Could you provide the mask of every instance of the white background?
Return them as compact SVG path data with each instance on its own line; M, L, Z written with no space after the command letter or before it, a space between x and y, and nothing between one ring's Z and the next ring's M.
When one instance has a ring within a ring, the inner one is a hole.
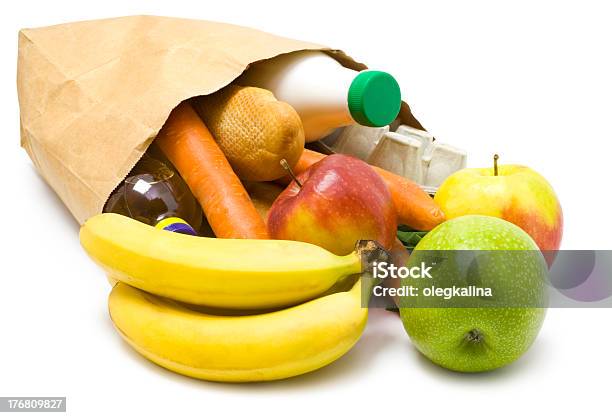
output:
M397 1L350 2L281 1L126 1L20 1L5 4L0 24L3 133L0 139L2 172L0 228L2 270L0 274L0 396L67 396L70 416L342 416L376 414L391 416L466 416L609 415L612 310L550 310L541 333L532 349L516 363L499 371L477 375L461 375L436 368L414 350L397 317L387 312L372 312L366 333L351 353L321 371L275 384L231 385L202 382L172 374L143 360L123 343L113 329L105 308L109 287L101 271L87 258L78 244L78 225L35 171L19 143L19 117L15 83L18 29L71 21L143 13L217 20L250 26L286 36L319 42L341 49L372 67L394 73L416 117L440 140L468 149L470 166L488 165L494 152L501 153L502 163L517 162L533 167L551 181L562 203L566 221L564 249L610 249L612 204L610 199L612 86L611 11L603 2L483 2Z

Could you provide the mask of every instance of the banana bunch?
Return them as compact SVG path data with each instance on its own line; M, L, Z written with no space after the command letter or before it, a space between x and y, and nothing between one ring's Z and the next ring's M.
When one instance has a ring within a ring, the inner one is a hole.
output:
M121 215L106 213L91 218L81 228L80 241L90 257L104 269L115 284L109 298L109 310L112 321L123 338L138 352L158 365L182 374L206 380L240 382L282 379L315 370L332 362L347 352L359 339L367 320L367 310L361 304L361 280L355 280L367 259L361 251L344 256L337 256L311 244L291 241L218 239L189 236L160 230Z

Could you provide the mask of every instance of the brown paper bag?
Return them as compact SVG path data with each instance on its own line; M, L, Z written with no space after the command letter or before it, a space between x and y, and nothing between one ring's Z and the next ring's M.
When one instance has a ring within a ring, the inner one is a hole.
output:
M109 195L126 176L148 147L174 107L182 101L193 96L209 94L227 85L242 73L250 63L285 53L306 49L328 49L321 45L283 38L252 29L222 23L150 16L132 16L119 18L72 23L20 31L17 80L20 109L21 142L38 170L80 223L101 211ZM358 70L367 68L339 51L328 50L342 65ZM416 127L421 127L404 103L400 116L404 122Z

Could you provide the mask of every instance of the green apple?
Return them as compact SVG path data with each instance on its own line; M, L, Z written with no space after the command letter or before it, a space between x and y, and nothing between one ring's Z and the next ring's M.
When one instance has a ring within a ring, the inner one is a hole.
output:
M499 218L480 215L468 215L450 220L436 227L418 243L406 266L432 266L431 277L402 279L402 286L412 285L420 290L416 296L404 297L400 302L401 319L408 334L418 350L436 364L452 370L464 372L479 372L495 369L511 363L525 353L535 339L544 320L547 303L546 283L547 279L547 265L534 240L518 226ZM435 293L431 289L452 289L480 289L480 293L472 295L468 293L447 298Z

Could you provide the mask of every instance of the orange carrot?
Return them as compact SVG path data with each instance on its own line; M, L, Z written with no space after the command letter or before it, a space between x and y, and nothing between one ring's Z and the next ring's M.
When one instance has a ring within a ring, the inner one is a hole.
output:
M427 231L432 229L445 220L445 216L440 208L429 195L422 190L418 185L410 180L398 175L392 173L378 167L371 166L384 180L390 192L398 214L398 220L400 224L404 224L418 230ZM326 155L306 149L302 154L301 158L293 169L294 173L297 175L304 171L310 166L324 158ZM292 180L288 177L284 177L280 181L287 184Z
M208 221L217 237L222 238L245 238L268 239L267 229L263 220L256 210L247 193L209 131L190 104L184 101L173 110L157 137L156 142L181 175L202 207Z

